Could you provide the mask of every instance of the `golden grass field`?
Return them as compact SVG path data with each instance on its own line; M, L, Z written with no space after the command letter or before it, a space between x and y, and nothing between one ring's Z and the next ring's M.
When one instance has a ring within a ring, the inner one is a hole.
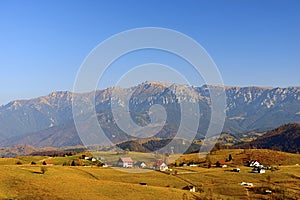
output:
M266 150L256 150L263 151L259 155L268 158L266 154L276 154L279 160L286 163L277 170L273 171L267 170L265 174L256 174L250 173L251 168L239 165L241 172L237 173L229 171L235 166L225 168L181 167L173 168L172 172L163 173L154 171L143 173L129 173L137 171L134 169L127 169L127 172L118 170L113 168L91 167L75 166L77 167L66 166L62 166L62 163L79 157L78 155L67 157L57 157L51 158L44 156L9 158L0 158L0 199L175 199L274 199L300 199L300 167L297 163L298 161L300 165L300 155L277 152ZM233 158L243 154L239 150L223 150L211 155L211 160L223 159L228 153L233 154ZM52 166L47 166L47 170L44 175L40 173L42 160L50 160L55 164ZM192 184L200 188L201 192L191 192L181 189L188 184ZM250 182L254 184L253 188L246 188L240 185L241 182ZM127 156L143 158L148 157L139 153L130 153ZM265 188L272 189L272 194L262 194L260 190ZM195 155L184 155L184 160L195 159ZM113 152L107 153L111 157L118 158ZM147 183L147 186L140 185L141 181ZM38 165L29 165L33 160ZM19 160L23 164L15 165ZM172 174L175 170L179 173L176 175Z

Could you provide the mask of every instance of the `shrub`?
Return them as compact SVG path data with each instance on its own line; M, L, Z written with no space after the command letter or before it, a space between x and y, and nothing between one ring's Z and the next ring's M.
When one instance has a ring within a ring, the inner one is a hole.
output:
M21 161L17 161L16 164L18 165L22 165L22 162Z

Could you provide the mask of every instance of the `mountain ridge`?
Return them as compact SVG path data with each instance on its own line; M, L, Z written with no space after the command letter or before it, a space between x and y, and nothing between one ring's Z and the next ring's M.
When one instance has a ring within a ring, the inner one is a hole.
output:
M198 138L203 137L208 125L210 117L210 104L209 87L221 87L219 86L192 86L187 90L185 85L172 83L152 82L145 82L136 86L127 88L114 87L96 91L95 95L96 109L98 119L101 126L105 131L107 137L115 142L120 142L131 138L131 136L120 129L115 122L110 109L115 102L117 106L121 106L125 103L120 98L113 102L111 98L112 92L116 92L121 96L132 92L132 96L129 103L132 110L131 116L136 123L142 127L150 123L149 112L149 108L154 104L160 104L168 111L167 124L163 128L156 136L162 138L172 138L178 129L178 124L180 117L180 101L198 102L202 116L197 135ZM248 87L224 86L227 99L226 112L227 115L223 131L234 134L248 132L255 130L270 130L283 124L296 122L300 123L300 102L300 87L275 88L250 86ZM0 135L1 133L0 145L11 145L6 141L15 137L27 137L30 135L45 131L51 135L49 129L57 132L57 127L65 127L65 130L71 130L73 136L77 134L76 129L71 128L74 126L72 110L72 101L73 93L68 91L57 91L44 96L26 100L16 100L0 107ZM62 140L64 139L64 128L60 131ZM51 142L48 143L55 146L59 146L59 142ZM176 91L180 94L176 96L172 91ZM60 142L60 143L61 145L73 142Z

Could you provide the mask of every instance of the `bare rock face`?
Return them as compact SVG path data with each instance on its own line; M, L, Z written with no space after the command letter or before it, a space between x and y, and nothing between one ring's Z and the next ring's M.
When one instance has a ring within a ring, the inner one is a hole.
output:
M130 139L133 136L121 130L115 122L111 109L112 106L120 107L124 107L126 103L122 98L111 97L113 91L117 97L121 97L125 95L132 94L129 101L130 115L134 122L138 125L143 127L150 123L150 107L155 104L159 104L166 110L167 116L165 126L154 136L160 138L173 138L178 129L181 117L180 106L181 102L189 102L199 105L201 117L196 137L200 138L204 137L210 120L210 98L208 86L196 87L188 87L178 84L165 83L157 82L146 82L134 87L128 88L115 87L97 91L95 97L97 117L100 125L108 138L115 143ZM10 146L18 144L27 144L35 146L50 146L61 147L81 144L81 141L76 131L73 120L72 107L72 98L73 94L70 92L54 92L46 96L27 100L20 100L14 101L0 107L0 145L5 146ZM232 134L243 133L253 131L262 131L270 130L284 124L291 123L300 123L300 87L276 88L248 87L225 87L227 105L226 112L227 116L223 131ZM189 115L184 117L193 117L193 110Z

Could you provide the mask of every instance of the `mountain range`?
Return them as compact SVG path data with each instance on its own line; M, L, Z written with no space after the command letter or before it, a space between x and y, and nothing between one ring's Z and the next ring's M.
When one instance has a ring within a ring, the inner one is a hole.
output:
M191 87L187 90L185 85L156 82L144 82L143 84L128 88L124 88L114 87L103 90L96 91L95 98L95 109L97 114L97 118L107 138L114 143L125 141L134 138L132 134L124 132L117 124L113 116L111 109L112 106L121 107L126 103L121 98L117 99L112 99L112 92L117 93L117 96L132 94L129 103L130 115L135 123L141 126L145 126L151 123L151 111L150 107L155 104L160 104L165 108L167 116L166 122L161 130L152 137L168 139L174 137L178 130L181 116L180 109L181 102L189 102L199 104L201 118L196 136L197 140L204 137L210 120L211 102L208 86L204 85L200 87ZM49 95L27 100L16 100L0 107L0 146L11 146L19 144L26 144L41 147L47 146L60 147L78 145L82 144L81 139L78 135L74 123L72 109L72 102L73 94L70 92L54 92ZM300 123L300 87L276 88L252 87L225 87L226 101L226 116L223 132L233 134L237 134L251 132L263 132L274 129L280 125L290 123ZM191 122L194 116L191 110L190 115L184 117L190 117ZM88 121L85 125L88 131L89 129ZM188 131L188 127L183 127Z

